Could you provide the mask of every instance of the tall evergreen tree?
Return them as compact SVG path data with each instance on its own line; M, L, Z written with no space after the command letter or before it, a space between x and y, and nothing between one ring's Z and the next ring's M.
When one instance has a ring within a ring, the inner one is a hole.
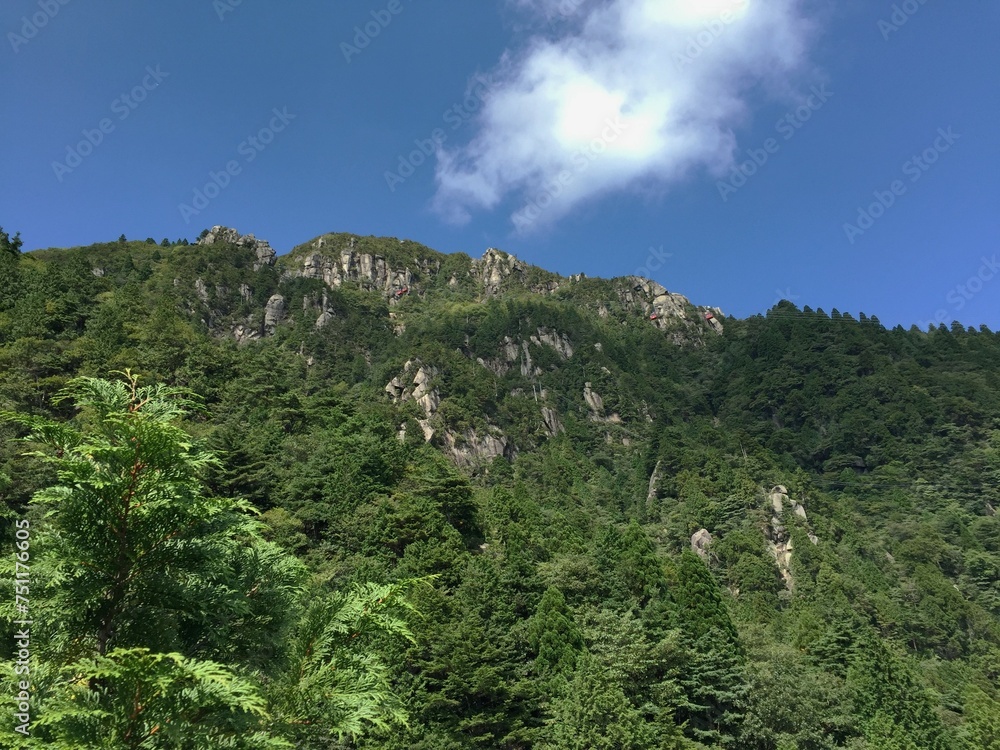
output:
M40 448L33 454L54 468L58 483L35 494L27 516L32 542L32 709L38 719L29 738L5 725L0 731L6 747L101 748L180 747L277 748L298 737L302 720L318 727L322 743L403 717L390 695L385 666L358 638L376 632L406 637L410 634L399 614L405 585L373 586L331 598L306 589L303 565L261 538L261 528L244 502L205 496L200 478L215 459L178 424L197 405L184 390L159 385L142 386L128 371L121 380L74 379L56 401L71 400L80 411L75 425L17 413L2 416L31 430L28 439ZM260 687L273 682L292 686L269 702ZM7 693L18 681L9 663L0 678ZM16 619L11 601L4 602L0 615L9 623ZM12 563L4 560L4 579L13 580Z

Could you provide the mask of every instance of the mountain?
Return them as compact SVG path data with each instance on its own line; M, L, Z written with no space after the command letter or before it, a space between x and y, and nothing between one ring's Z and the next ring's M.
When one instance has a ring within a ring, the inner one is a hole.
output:
M964 748L1000 748L1000 518L1000 337L985 328L886 329L873 317L779 304L764 316L735 320L639 276L603 279L553 274L491 247L479 258L442 254L410 240L326 233L280 255L264 240L214 226L191 245L126 241L21 254L6 237L0 260L0 412L88 423L55 396L76 376L114 379L118 370L196 393L203 405L183 426L221 458L203 474L213 496L245 498L261 515L268 540L301 561L328 591L437 576L413 595L415 642L378 641L392 687L410 723L368 724L342 746L370 748ZM58 478L14 440L24 429L1 423L0 473L9 523L32 510L31 496ZM334 747L310 736L299 747Z

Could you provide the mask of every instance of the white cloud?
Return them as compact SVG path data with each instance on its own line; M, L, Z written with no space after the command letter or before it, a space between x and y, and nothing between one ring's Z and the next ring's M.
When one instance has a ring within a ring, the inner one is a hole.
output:
M732 131L747 115L752 96L787 94L795 76L804 66L810 26L797 0L566 0L512 0L548 19L559 13L561 20L553 37L534 36L522 52L505 56L492 75L497 82L478 117L476 134L467 145L438 152L436 210L451 221L466 222L473 211L494 209L511 197L523 205L546 203L533 225L555 220L583 201L604 193L642 185L670 185L698 167L719 174L730 165L736 144ZM512 219L524 229L516 211Z

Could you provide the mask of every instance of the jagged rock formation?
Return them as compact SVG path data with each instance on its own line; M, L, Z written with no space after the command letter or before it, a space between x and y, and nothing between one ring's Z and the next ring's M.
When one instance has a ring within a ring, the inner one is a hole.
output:
M565 430L557 412L552 408L544 405L541 409L541 414L545 431L549 437L554 437Z
M264 326L267 333L272 335L278 324L285 318L285 297L279 294L275 294L270 297L265 305L264 318Z
M437 369L414 360L408 360L404 365L402 373L392 378L383 391L396 403L414 399L423 410L425 417L417 421L423 433L425 442L429 442L436 432L431 423L431 418L437 410L441 400L439 391L432 384L434 378L439 374ZM410 378L411 371L415 372Z
M480 280L487 296L494 296L500 293L505 281L512 276L523 282L526 269L526 265L514 256L494 248L488 248L480 260L473 261L471 275Z
M784 515L789 507L798 518L807 521L807 516L804 506L797 501L790 499L787 488L783 485L775 485L767 494L767 499L770 503L772 512L769 524L765 531L769 550L774 557L780 574L786 586L790 591L794 586L794 581L790 567L794 544L784 521ZM813 544L818 544L818 539L811 531L807 531L808 537Z
M583 394L584 400L591 412L591 417L596 420L603 420L605 415L604 409L603 400L599 394L593 391L591 382L585 382Z
M691 548L698 556L707 561L709 554L709 548L713 541L711 533L706 529L702 528L691 537Z
M682 295L670 292L659 283L640 276L627 276L617 290L619 301L625 310L643 315L657 328L667 331L673 328L675 322L694 323L690 313L692 308L706 325L717 334L721 334L724 328L718 318L723 314L718 307L694 307L687 298ZM597 311L603 318L609 314L607 307L602 305ZM678 339L676 330L673 337L679 344L683 338Z
M459 466L469 466L488 462L498 457L502 457L512 460L516 457L516 451L499 429L493 428L485 434L480 434L474 429L469 429L460 434L447 429L444 434L445 445L453 460Z
M592 421L613 423L618 424L622 422L620 415L616 412L607 417L602 397L592 388L592 383L588 381L584 385L583 398L590 411L589 417Z
M659 497L663 476L662 468L663 464L662 460L657 460L649 480L646 500L647 502L647 508L649 508L649 504L655 502Z
M216 225L211 228L206 235L197 240L196 245L209 245L221 243L251 248L255 252L257 259L253 269L257 270L264 265L273 265L276 257L276 252L266 240L257 240L253 234L241 235L234 229Z
M254 341L260 340L261 336L260 332L242 324L237 324L233 329L232 334L237 343L241 345Z
M544 345L553 348L559 355L564 360L572 357L574 353L571 343L567 334L560 334L541 327L537 329L537 335L532 335L529 340L535 345L540 347Z
M322 253L315 253L306 257L296 275L306 278L320 278L331 288L338 288L348 281L360 284L363 288L380 291L394 298L396 293L403 289L408 289L414 282L413 274L409 268L390 268L383 257L347 250L341 252L336 259Z
M523 377L534 377L542 374L542 370L534 364L529 347L529 343L539 348L546 346L551 348L564 360L570 359L575 352L567 334L549 330L544 327L539 327L536 334L530 335L527 340L516 341L509 336L503 338L497 357L488 359L476 358L478 363L498 375L505 375L520 358L520 372Z
M418 362L414 360L408 360L404 365L402 374L395 377L385 386L384 390L394 402L401 402L411 399L417 402L424 411L427 418L431 417L436 411L440 403L440 393L432 384L433 378L439 374L436 368ZM411 380L408 375L415 367L415 372ZM409 378L410 384L406 382Z
M197 278L194 284L195 291L197 296L202 303L207 304L210 298L207 286L203 279Z

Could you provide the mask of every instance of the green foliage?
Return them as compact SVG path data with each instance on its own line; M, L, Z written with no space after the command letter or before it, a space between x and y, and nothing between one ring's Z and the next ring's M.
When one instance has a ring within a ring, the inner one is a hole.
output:
M873 317L799 309L788 303L748 320L725 319L718 337L693 307L663 329L650 323L634 281L559 277L498 253L499 284L486 289L484 265L464 254L444 255L408 240L329 233L263 265L249 246L121 241L30 253L0 228L0 441L0 527L27 518L32 528L35 747L123 747L146 736L144 747L352 747L383 750L558 747L873 748L994 748L1000 639L1000 338L985 328L886 329ZM361 268L362 256L413 281L400 298L364 273L328 286L318 268ZM784 484L808 516L773 512L766 488ZM414 401L413 365L432 367L433 409ZM704 562L688 550L692 534L705 527L714 539ZM279 293L284 300L281 323L265 326L265 304ZM101 378L130 367L157 385ZM12 682L10 643L0 652L4 693ZM605 406L595 412L582 396L587 382ZM5 728L4 747L26 743ZM14 613L6 600L0 615L9 626Z
M389 636L415 641L405 616L415 610L404 596L412 582L389 585L366 584L330 598L320 598L307 607L289 642L288 667L270 690L273 709L285 724L287 736L297 743L324 743L332 736L341 739L362 734L373 727L383 729L406 720L406 711L391 690L388 667L378 654L380 639Z
M221 748L272 749L293 747L269 732L270 717L264 700L256 686L219 663L189 659L178 653L152 653L147 649L113 649L107 654L66 666L43 698L44 705L33 731L44 740L27 742L20 746L87 750L131 748Z
M572 674L579 654L583 646L582 634L577 626L562 594L558 589L549 588L543 596L537 610L528 627L528 640L535 654L535 669L541 674L567 677Z
M79 412L75 424L13 412L4 418L28 429L27 442L40 447L29 455L53 466L57 483L36 493L28 510L31 527L32 614L33 706L38 719L26 747L192 747L275 748L333 736L345 738L404 719L377 651L386 638L413 639L403 615L414 612L404 595L413 583L362 586L336 594L306 590L303 564L261 538L262 525L250 517L248 503L206 496L201 477L217 460L179 425L198 405L184 389L162 385L142 386L128 370L116 381L85 377L72 380L55 401L71 401ZM0 681L10 691L18 679L9 668ZM9 600L0 611L7 623L17 619ZM10 561L2 569L6 581L14 578ZM7 726L7 739L21 741Z

